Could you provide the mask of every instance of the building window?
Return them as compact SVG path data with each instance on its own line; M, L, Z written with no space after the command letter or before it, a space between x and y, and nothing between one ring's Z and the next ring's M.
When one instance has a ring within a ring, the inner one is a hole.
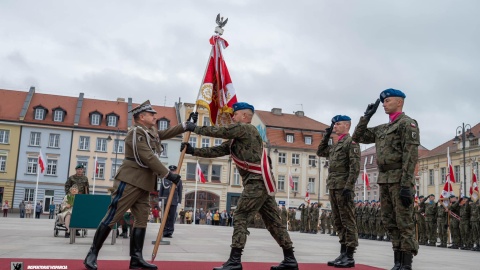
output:
M36 174L37 172L37 168L38 158L28 158L27 161L27 174Z
M33 202L34 198L35 189L31 189L25 188L24 191L24 198L25 202L32 202L32 206L35 206L36 204L37 203Z
M434 171L435 170L431 169L429 171L429 185L434 185Z
M479 139L477 138L473 139L470 141L470 146L477 146L480 144L478 143Z
M299 182L298 184L299 178L298 176L293 176L292 178L294 186L292 190L293 191L298 192L298 188Z
M79 141L79 150L89 150L89 145L90 137L84 136L80 136Z
M194 147L197 147L197 137L195 136L191 136L189 139L189 144Z
M161 157L167 157L168 144L164 143L162 143L161 146L162 146L162 150L160 154Z
M57 160L52 159L48 159L47 162L46 176L47 175L57 175Z
M31 132L30 135L30 146L40 146L41 133L39 132Z
M103 161L97 161L97 166L95 175L96 177L96 179L104 179L105 175L105 162Z
M58 122L63 122L64 111L60 109L56 109L58 110L54 110L53 121Z
M310 192L310 193L314 194L315 192L314 193L315 189L315 178L309 178L308 181L308 188L307 188Z
M305 136L305 144L310 145L312 144L312 137L310 136Z
M292 165L299 165L300 163L300 154L296 154L292 153Z
M159 120L158 123L158 129L161 130L166 130L168 127L168 121L166 120Z
M125 141L120 139L115 139L114 142L114 149L113 153L124 153L124 149Z
M92 113L90 116L90 124L93 125L100 125L101 119L101 115L98 113Z
M211 122L210 124L210 117L206 116L204 116L203 119L203 126L210 126Z
M233 185L239 186L240 184L240 178L241 178L237 168L235 166L234 170L233 179Z
M8 144L9 142L9 132L11 131L7 130L0 130L0 144Z
M277 185L277 189L280 191L284 191L285 189L285 175L278 175Z
M278 153L278 163L281 164L286 164L286 153Z
M117 171L120 166L122 162L122 160L116 159L114 159L113 163L112 161L112 165L111 178L109 179L114 179Z
M210 145L210 138L202 138L202 148L205 147L209 147Z
M221 181L221 172L222 166L220 165L212 165L212 169L211 182L220 183Z
M441 183L445 183L446 179L446 167L442 167L441 170Z
M119 116L113 115L108 115L107 118L107 126L112 127L117 127L118 117Z
M287 133L286 138L287 143L293 143L294 139L294 135L292 134L288 134Z
M44 120L45 118L45 109L43 107L39 107L35 109L35 114L34 119L37 120Z
M373 162L374 156L372 156L374 155L370 156L370 160L369 164L373 164Z
M106 152L107 150L106 145L107 147L107 140L104 138L97 138L96 149L96 151L101 152Z
M457 165L455 166L454 167L455 181L458 182L460 181L460 167L461 166Z
M48 147L55 148L59 148L59 144L60 134L50 134L49 137L49 142Z
M0 172L5 172L6 170L6 164L7 156L1 155L0 156Z
M316 156L314 155L309 155L309 158L308 165L312 167L317 166L315 165L316 163Z
M223 140L221 139L216 138L215 140L214 138L214 146L220 146L223 142Z
M187 169L186 180L188 180L195 181L196 177L196 163L187 163ZM208 183L208 164L201 164L200 162L200 167L205 178Z

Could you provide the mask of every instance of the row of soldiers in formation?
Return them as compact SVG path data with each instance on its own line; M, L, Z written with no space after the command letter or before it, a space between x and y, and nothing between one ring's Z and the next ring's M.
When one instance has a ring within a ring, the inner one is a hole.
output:
M435 201L435 196L432 194L427 197L419 196L419 203L415 203L415 219L418 230L418 237L420 245L434 246L446 248L449 239L448 235L451 234L451 245L447 248L467 250L480 251L480 205L479 200L474 201L468 197L464 197L459 199L453 195L449 199ZM440 244L436 245L438 239L440 240Z

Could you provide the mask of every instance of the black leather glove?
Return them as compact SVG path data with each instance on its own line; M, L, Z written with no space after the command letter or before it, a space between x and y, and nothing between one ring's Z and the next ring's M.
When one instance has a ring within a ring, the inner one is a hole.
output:
M185 130L188 131L193 132L195 129L197 125L195 123L188 121L186 122L185 123Z
M180 180L181 180L181 176L178 174L176 174L169 172L169 174L164 178L171 181L177 185Z
M403 206L407 208L408 207L413 203L413 200L410 188L408 187L402 186L400 192L400 199L402 203Z
M328 137L330 137L333 131L333 128L335 124L332 120L331 126L330 124L330 127L325 130L326 132L325 136Z
M448 228L448 224L444 224L444 229L447 230Z
M369 120L377 110L378 107L380 103L380 99L377 99L375 103L372 103L368 105L366 110L364 114L364 117L368 118Z
M192 146L188 143L182 142L181 145L180 151L182 152L186 146L186 152L184 153L192 155L194 154L194 147Z
M352 201L352 191L350 189L344 188L342 192L342 196L343 196L345 202L347 203L351 201Z
M190 112L189 118L188 116L187 122L190 122L191 121L196 124L198 119L198 112L192 112L191 114Z

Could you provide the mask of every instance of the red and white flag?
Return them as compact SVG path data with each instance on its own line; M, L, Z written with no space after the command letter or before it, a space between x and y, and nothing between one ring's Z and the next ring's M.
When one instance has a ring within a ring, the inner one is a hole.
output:
M45 169L45 159L44 159L41 151L40 150L38 157L38 166L40 173L43 173Z
M451 162L450 156L449 153L449 146L447 149L447 164L448 168L447 179L445 179L451 182L451 183L455 183L455 176Z
M479 196L479 191L477 177L474 171L472 169L472 183L470 189L470 196L475 203L478 200Z
M450 181L447 180L445 183L444 187L440 196L440 199L447 199L452 195L454 195L453 189Z
M196 170L195 177L196 175L196 179L197 183L199 181L203 183L206 183L206 180L200 166L198 161L197 160Z
M228 47L229 43L218 35L215 35L210 38L210 42L212 48L202 85L197 98L196 104L206 107L210 113L210 120L212 125L222 126L227 125L232 123L233 110L232 105L237 102L236 92L233 86L232 81L227 66L223 57L222 50Z
M292 175L289 169L288 180L289 178L289 185L292 190L294 188L294 184Z
M307 189L305 197L305 203L306 201L309 205L310 203L309 190Z
M369 187L369 181L367 172L366 167L366 160L365 160L363 172L362 177L363 182L364 180L364 185L367 187Z

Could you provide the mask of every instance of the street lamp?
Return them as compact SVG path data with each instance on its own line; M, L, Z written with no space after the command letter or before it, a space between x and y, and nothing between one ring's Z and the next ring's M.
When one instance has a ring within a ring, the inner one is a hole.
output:
M465 197L467 193L466 190L466 160L465 145L466 139L470 140L474 138L475 137L473 133L471 131L471 126L468 124L462 123L462 126L458 126L456 130L456 135L454 139L453 140L454 143L458 143L461 139L462 143L463 160L464 178L464 195ZM466 134L466 130L469 132L467 136ZM457 135L461 134L461 138Z
M115 133L114 149L115 153L114 168L113 174L112 178L115 177L117 169L117 160L118 156L119 142L119 129L117 129L117 131ZM109 135L107 139L107 141L111 141L112 139L110 135Z

